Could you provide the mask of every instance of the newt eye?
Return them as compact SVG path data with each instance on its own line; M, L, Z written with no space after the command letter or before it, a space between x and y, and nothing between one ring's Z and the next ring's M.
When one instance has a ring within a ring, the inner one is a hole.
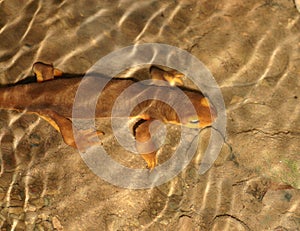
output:
M198 119L195 119L188 121L192 124L198 124L200 121Z
M192 116L188 117L186 121L187 121L185 125L191 128L196 128L200 127L200 122L199 117L194 115L195 116Z

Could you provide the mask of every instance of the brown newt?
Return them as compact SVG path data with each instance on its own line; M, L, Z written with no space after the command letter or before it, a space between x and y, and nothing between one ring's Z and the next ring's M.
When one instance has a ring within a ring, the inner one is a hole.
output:
M60 132L65 143L77 149L77 145L84 146L87 141L92 137L95 132L80 130L75 130L80 136L80 144L76 143L73 135L72 116L72 109L76 93L83 76L68 78L59 70L48 64L38 62L33 65L33 70L37 78L37 82L25 83L17 83L10 86L4 86L0 87L0 109L23 111L36 114L51 124L56 130ZM181 124L185 126L202 128L211 125L216 117L216 111L210 104L208 99L200 92L182 88L182 90L193 105L195 110L196 114L184 114L184 118L179 120L178 115L169 105L158 100L146 100L136 107L131 116L143 120L135 127L134 134L135 138L138 142L137 149L146 162L149 169L153 169L157 164L156 151L148 153L143 151L142 143L152 138L151 137L149 127L153 120L159 120L165 123L177 124ZM161 93L168 98L175 87L169 86L152 86L141 84L135 79L127 78L112 78L102 91L97 103L95 113L96 118L110 117L112 108L115 101L121 92L133 84L138 88L140 92L145 92L149 94ZM161 79L169 81L171 86L177 83L181 85L180 75L165 71L159 68L152 66L150 69L150 74L153 79ZM176 93L171 96L176 98ZM185 110L183 106L181 110ZM150 140L150 145L153 145Z

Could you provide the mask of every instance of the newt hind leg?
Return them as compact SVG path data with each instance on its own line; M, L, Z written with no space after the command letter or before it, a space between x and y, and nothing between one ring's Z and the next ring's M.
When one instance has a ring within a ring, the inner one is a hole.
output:
M94 145L97 145L102 144L98 137L98 135L103 134L105 133L98 131L98 132L91 129L85 130L79 130L73 127L72 121L67 118L66 118L54 111L49 109L45 109L43 110L39 110L35 112L33 112L45 120L53 126L56 130L60 132L65 143L70 146L80 149L81 151L85 151L88 148ZM77 138L78 139L75 139L74 134L76 134Z
M37 62L33 64L33 68L32 69L37 78L37 82L41 82L53 79L56 77L60 76L64 73L58 69L54 68L52 64L46 64L41 62Z

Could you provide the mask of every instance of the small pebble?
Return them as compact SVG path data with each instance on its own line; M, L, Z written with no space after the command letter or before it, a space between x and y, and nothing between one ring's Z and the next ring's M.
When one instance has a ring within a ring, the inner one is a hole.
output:
M295 0L294 3L295 1L295 5L297 9L299 12L300 14L300 0Z
M58 218L57 217L53 217L52 220L53 227L59 231L62 231L63 229L63 227L60 222Z
M23 213L23 207L9 207L8 210L9 213L15 214L19 214Z

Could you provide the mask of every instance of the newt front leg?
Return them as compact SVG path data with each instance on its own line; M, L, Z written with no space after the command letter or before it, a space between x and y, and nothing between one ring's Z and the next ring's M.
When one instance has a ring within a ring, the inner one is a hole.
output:
M156 154L157 150L156 146L152 139L151 140L150 126L153 121L154 120L146 120L146 121L142 123L137 127L135 131L136 145L137 150L142 157L147 163L147 168L151 170L157 165L157 158Z
M164 80L168 82L171 86L183 86L183 79L185 78L184 74L178 72L174 70L172 71L165 71L157 67L153 66L150 69L150 74L152 79L159 80Z

